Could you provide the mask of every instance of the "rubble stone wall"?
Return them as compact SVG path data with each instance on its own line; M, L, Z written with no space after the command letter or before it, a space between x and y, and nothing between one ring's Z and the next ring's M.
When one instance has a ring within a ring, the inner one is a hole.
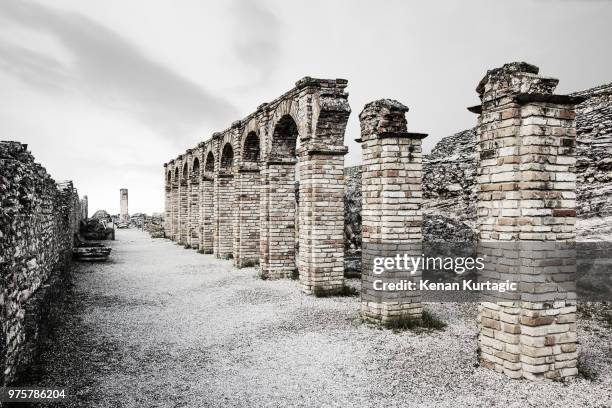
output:
M74 235L77 231L82 214L79 197L71 182L56 183L41 165L34 162L34 158L25 145L17 142L0 142L0 312L2 326L0 332L0 366L1 384L8 384L18 375L20 370L35 359L37 341L44 331L44 324L49 303L61 288L61 276L70 261Z
M608 239L612 230L609 219L612 215L612 83L570 94L572 96L588 98L576 107L576 124L577 136L576 140L577 212L578 218L576 227L578 239ZM424 210L426 214L445 216L474 228L476 220L476 142L474 129L469 129L441 139L424 161Z

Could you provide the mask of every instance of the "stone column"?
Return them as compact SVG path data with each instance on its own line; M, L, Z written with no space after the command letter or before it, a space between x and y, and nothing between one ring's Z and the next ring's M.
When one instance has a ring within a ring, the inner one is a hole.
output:
M574 105L583 99L552 94L559 80L538 76L538 67L524 63L512 63L489 71L477 87L482 105L469 109L479 114L477 130L478 222L481 255L488 255L480 280L514 280L518 285L519 291L511 293L486 293L479 307L479 356L483 365L514 378L541 379L568 379L577 375L576 328L576 304L574 288L575 256L573 245L575 238L575 140Z
M202 179L201 186L201 200L202 206L200 246L200 251L206 254L213 254L214 238L214 179L212 173L205 173Z
M310 143L299 149L300 161L299 167L300 177L299 204L299 272L301 289L306 293L322 296L337 294L343 290L344 275L344 156L348 149L344 146L332 146L322 143L318 145Z
M291 277L296 271L295 252L295 171L296 159L292 158L270 161L264 163L262 178L261 219L262 229L260 239L260 267L261 275L266 278L275 279Z
M120 189L120 220L123 222L129 222L128 201L128 189L122 188L124 189Z
M180 166L181 162L179 158L172 161L173 165L172 170L172 191L171 198L172 203L171 208L172 212L171 223L171 231L172 229L171 238L173 241L178 242L179 232L179 200L180 172Z
M188 175L185 174L184 169L186 163L187 165L189 158L188 154L181 156L179 171L179 214L178 243L181 245L187 245L188 241L189 215L189 207L188 203L189 197L189 184Z
M84 195L81 201L81 219L83 220L87 220L88 218L88 196L86 195Z
M189 247L198 250L200 249L199 245L200 237L199 239L200 229L200 200L201 196L200 189L200 183L201 177L199 168L193 168L190 177L189 215Z
M171 227L172 195L172 180L168 176L169 168L168 164L164 164L164 188L165 192L164 209L164 234L166 238L171 238Z
M259 230L260 226L259 213L260 196L259 192L260 184L259 166L255 163L245 163L237 169L235 181L234 242L234 265L238 267L253 266L259 263Z
M421 256L422 234L422 156L421 141L427 135L418 133L408 133L405 115L409 108L394 100L385 99L368 103L360 115L362 152L363 163L362 184L362 231L363 235L361 313L364 318L385 323L399 318L420 319L422 314L419 291L387 291L374 289L374 281L395 282L405 279L416 283L420 278L420 272L413 274L405 270L388 270L379 275L373 273L373 258L378 257L394 257L398 254L412 256Z
M215 224L216 228L214 234L214 253L216 257L223 259L230 259L233 255L233 241L232 237L233 229L233 211L234 191L233 174L223 171L219 171L215 178L214 196L215 210Z

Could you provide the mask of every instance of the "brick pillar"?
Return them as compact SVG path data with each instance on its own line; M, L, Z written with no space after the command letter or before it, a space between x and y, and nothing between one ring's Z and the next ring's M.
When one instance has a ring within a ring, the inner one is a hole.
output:
M189 241L188 243L191 248L199 250L200 234L200 200L201 196L200 189L200 175L199 170L192 172L190 179L189 215L190 218L189 223Z
M262 185L262 204L261 221L262 229L260 242L261 248L260 267L261 275L267 278L275 279L291 277L296 272L295 253L295 212L296 208L295 197L295 159L287 159L283 160L269 161L265 164L262 179L267 183Z
M269 278L270 267L269 258L269 210L270 188L268 165L267 163L263 163L260 172L260 194L259 217L260 224L259 233L259 262L260 276L263 278Z
M171 177L168 177L169 172L170 172L168 164L164 164L164 188L165 192L164 197L165 197L164 204L164 234L166 238L171 237L171 231L172 197L172 182Z
M260 185L260 177L258 165L255 163L246 163L239 167L235 176L235 197L234 230L233 236L234 240L234 265L238 267L243 267L247 265L256 265L259 261L259 236L260 222L259 217L260 195L259 191Z
M188 176L185 175L184 168L187 159L184 155L180 161L179 174L179 214L178 243L181 245L186 245L188 241L189 213L189 207L188 203L189 197L189 183Z
M331 146L327 144L317 146L309 144L299 149L300 161L299 167L300 175L299 208L299 272L301 289L306 293L321 296L337 294L342 291L344 282L344 158L347 151L346 146Z
M202 179L201 184L201 224L200 247L200 251L206 254L213 254L214 232L213 224L214 222L214 180L211 173L210 175L205 174Z
M178 242L179 236L179 200L180 172L180 167L181 161L178 159L174 160L174 165L172 173L172 212L172 221L171 226L172 230L171 239L176 242Z
M232 258L233 254L233 208L234 196L233 175L222 171L216 175L214 188L215 220L214 224L215 228L214 233L214 253L217 258L226 259Z
M385 99L368 103L360 115L363 169L362 178L362 231L363 235L361 313L364 318L377 321L386 322L402 317L421 319L422 310L419 291L386 291L374 289L374 281L394 282L403 279L417 282L420 278L420 272L412 275L408 272L388 270L382 275L373 274L373 257L393 257L397 254L413 256L421 256L422 234L422 156L421 141L427 135L418 133L408 133L405 115L409 108L394 100Z
M575 256L573 245L575 238L575 177L574 173L575 115L574 106L581 99L552 94L559 80L537 76L539 68L525 63L512 63L488 72L477 87L482 105L469 109L479 114L477 130L478 222L481 255L488 255L480 280L509 280L517 282L519 290L513 293L486 293L479 307L479 357L483 365L514 378L541 379L568 379L577 375L576 328L576 304L574 288Z

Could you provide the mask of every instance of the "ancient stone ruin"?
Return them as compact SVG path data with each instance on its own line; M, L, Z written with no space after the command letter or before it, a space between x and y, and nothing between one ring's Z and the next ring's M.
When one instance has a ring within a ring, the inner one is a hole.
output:
M120 222L126 223L129 222L130 218L128 210L128 189L122 188L124 189L120 189L120 211L119 218Z
M360 143L362 148L363 168L362 177L362 276L361 311L364 318L385 322L389 320L406 317L420 320L422 309L417 291L391 292L374 290L373 283L376 278L372 272L372 259L385 253L405 253L420 257L422 239L422 157L421 140L428 135L417 133L408 133L405 115L409 108L394 100L378 100L366 105L360 115L361 133ZM411 275L405 271L393 271L387 270L387 280L419 280L419 275Z
M505 273L521 284L520 293L503 296L493 296L479 306L479 348L484 364L513 378L547 379L562 379L574 377L577 373L576 300L574 291L560 289L559 284L576 272L576 256L569 251L556 251L552 256L549 245L538 245L543 242L575 241L576 202L575 147L575 106L585 99L578 97L553 94L558 79L538 76L538 67L523 63L512 63L488 72L476 89L483 104L470 110L479 114L476 131L477 151L477 229L481 246L490 259L482 277L502 280Z
M490 260L482 276L494 281L509 276L523 284L521 292L498 296L487 292L479 307L479 357L482 364L512 378L541 379L569 379L577 374L576 298L570 282L576 270L571 244L575 240L578 215L606 218L610 213L610 85L570 95L554 95L558 80L539 76L537 67L524 63L514 63L489 71L476 89L482 102L470 110L478 114L477 127L449 137L425 157L420 146L425 134L408 132L406 117L408 108L395 100L383 99L367 103L360 115L363 164L360 168L344 169L344 132L350 112L345 80L303 78L288 92L164 164L165 216L135 215L138 226L190 248L230 260L239 268L258 264L262 279L298 278L302 292L319 296L342 294L346 270L362 277L361 314L364 319L385 323L400 318L421 319L424 303L420 293L372 291L372 259L384 252L420 255L423 241L479 241L479 248ZM55 183L20 142L0 142L0 248L2 329L0 333L2 381L8 384L32 358L48 301L58 294L80 221L87 217L87 198L80 199L71 182ZM420 276L389 270L390 280L420 280ZM127 190L121 190L121 217L127 220ZM556 243L554 258L541 244ZM536 285L544 277L552 277L553 285ZM110 219L110 215L100 211L92 219ZM105 223L98 233L107 236Z
M362 317L384 322L405 315L418 319L423 309L418 294L391 297L371 291L370 258L383 250L419 254L422 241L479 241L493 245L517 242L570 242L576 239L576 210L604 214L609 210L608 159L601 160L609 151L609 86L567 96L552 94L558 80L539 76L537 67L524 63L514 63L489 71L477 88L482 104L471 109L479 115L478 126L444 139L429 156L422 157L421 140L426 135L407 132L405 114L409 108L394 100L379 100L367 104L360 116L363 166L343 170L344 130L349 113L345 80L301 79L293 89L223 131L165 164L165 235L180 244L230 260L239 268L259 263L262 278L274 279L298 275L303 292L313 294L334 294L342 291L345 253L347 274L362 271ZM569 291L539 294L539 298L496 299L480 305L480 356L482 363L513 378L562 379L576 376L575 296ZM516 257L529 263L531 273L571 273L572 266L563 264L554 272L542 257L515 247ZM578 200L587 195L595 199L587 206L576 202L576 172L588 185L601 184L597 192L585 193L579 188ZM580 148L585 143L596 147L593 152ZM576 162L576 122L578 126L578 158ZM509 271L520 274L525 265ZM490 273L500 266L493 261ZM399 271L393 279L404 278ZM492 250L484 244L480 250Z
M319 295L339 293L343 288L344 160L347 148L344 144L344 132L350 109L345 91L347 80L329 80L306 77L296 83L295 87L270 103L263 104L253 113L165 164L165 235L180 244L233 261L238 268L259 263L261 276L270 279L290 277L297 273L303 292ZM299 179L299 191L294 187Z
M1 385L9 383L19 374L19 370L31 363L36 353L37 340L46 323L47 304L55 299L64 288L63 280L67 264L72 257L73 239L84 211L75 188L71 181L55 182L42 166L35 162L26 145L16 142L1 141L0 147L0 312L2 325L0 329L0 373L2 377Z

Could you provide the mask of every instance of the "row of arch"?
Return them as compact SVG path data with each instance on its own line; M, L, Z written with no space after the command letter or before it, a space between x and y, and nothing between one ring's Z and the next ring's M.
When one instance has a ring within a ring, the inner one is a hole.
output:
M194 157L191 167L187 161L183 165L182 174L179 176L179 167L175 168L173 177L172 171L168 171L166 181L169 184L176 180L186 181L191 178L196 177L200 175L200 158ZM245 142L245 149L243 157L243 161L247 163L259 163L259 139L255 133L250 132ZM231 143L226 143L223 148L220 161L220 167L224 170L231 170L234 160L234 153ZM204 162L204 172L214 172L214 162L215 158L213 152L209 151Z
M256 112L202 143L166 164L166 236L181 244L221 258L232 258L236 267L259 264L261 276L268 278L280 278L294 276L297 270L304 292L327 291L341 291L343 283L343 239L332 240L316 230L335 229L343 231L343 179L325 174L330 167L342 172L344 165L344 131L350 110L345 91L346 80L316 80L307 77L297 83L295 88L271 103L262 105ZM322 205L318 215L311 210L315 200L328 200L329 210ZM309 188L295 187L299 178ZM329 254L339 257L335 262L329 262Z

